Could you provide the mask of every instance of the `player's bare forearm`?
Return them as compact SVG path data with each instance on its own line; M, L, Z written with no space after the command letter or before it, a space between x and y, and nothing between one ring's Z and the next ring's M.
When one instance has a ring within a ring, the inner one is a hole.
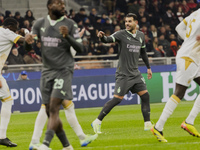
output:
M17 43L21 43L26 42L28 44L33 44L34 42L34 37L37 35L30 34L26 34L25 37L20 37L17 42Z
M26 34L25 37L20 37L18 41L16 42L19 43L23 43L24 47L24 48L26 51L30 51L32 49L32 45L34 42L34 37L37 35L30 34Z
M148 76L147 74L148 79L151 79L152 77L152 73L151 69L147 69L147 72Z
M2 88L2 82L0 80L0 88Z

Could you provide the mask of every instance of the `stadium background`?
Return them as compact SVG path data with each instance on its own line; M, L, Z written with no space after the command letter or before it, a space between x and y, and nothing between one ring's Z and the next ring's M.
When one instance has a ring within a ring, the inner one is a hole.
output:
M177 47L181 46L182 41L175 32L174 28L180 21L180 15L183 18L191 13L199 7L199 2L191 0L186 1L182 0L178 1L146 0L118 0L112 1L106 0L98 1L90 0L76 1L68 0L66 3L66 15L76 21L80 28L86 27L87 31L83 37L83 41L87 41L86 52L82 55L77 54L76 62L77 66L75 71L72 88L74 96L73 100L77 108L99 107L112 97L115 79L114 75L117 62L117 45L102 45L96 37L89 27L93 27L95 31L100 30L110 31L109 35L114 32L117 25L123 28L124 15L133 8L139 19L139 30L145 33L147 49L153 73L153 80L147 80L146 75L146 68L141 61L139 69L142 73L146 80L148 90L151 96L151 103L165 102L173 92L175 84L175 69L176 71L175 61L166 61L170 58L174 59L176 53L172 53L171 44L173 40L177 43ZM9 60L3 71L3 75L8 82L12 96L14 100L13 111L18 111L22 112L35 111L39 110L41 103L41 94L39 89L40 69L31 65L26 63L22 64L9 64ZM0 8L1 24L5 18L8 12L16 16L16 12L20 13L22 18L26 14L27 10L31 10L35 19L47 15L46 0L0 0ZM184 100L189 101L194 100L198 94L199 88L193 81L190 87L187 91ZM132 104L139 104L140 100L137 95L132 95L130 92L125 98L121 105ZM31 79L27 81L16 81L22 69L28 71L28 77ZM159 44L161 43L167 55L155 55ZM96 22L92 22L91 12L94 8L97 12L95 19ZM150 29L151 25L155 25L156 29L157 35ZM154 38L158 38L158 42L156 47L154 47L153 42ZM109 47L113 47L114 51L111 55L108 53ZM178 13L178 8L181 7L183 11L181 14ZM31 26L34 21L33 19L27 29L31 30ZM14 46L19 50L21 47L19 44ZM89 17L90 24L84 23ZM110 26L107 26L106 21L110 20ZM71 13L72 8L75 13L74 17ZM80 15L80 11L85 11L85 14ZM101 20L99 26L96 25L99 19ZM141 19L146 17L146 22ZM164 35L164 40L160 37ZM161 30L164 26L165 31ZM22 25L23 29L27 27ZM95 48L92 49L92 43ZM173 33L174 37L170 38ZM109 14L113 14L112 18ZM113 23L117 20L117 24ZM156 12L152 9L155 8ZM84 16L83 20L80 19Z

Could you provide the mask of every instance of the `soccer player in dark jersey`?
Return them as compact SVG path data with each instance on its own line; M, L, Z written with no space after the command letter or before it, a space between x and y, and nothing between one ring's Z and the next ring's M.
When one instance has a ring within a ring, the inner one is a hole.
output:
M59 117L59 112L60 106L64 100L72 100L73 96L72 94L71 85L73 73L74 63L74 59L70 51L70 47L73 47L76 51L81 53L83 50L79 33L76 23L70 19L64 18L65 10L65 5L64 0L48 0L47 3L48 12L48 16L37 20L33 26L32 33L37 35L37 36L41 41L42 46L41 49L42 54L43 66L40 88L41 88L42 98L43 103L46 107L46 111L49 118L45 138L42 145L38 147L32 147L33 150L50 150L49 146L53 138L54 134L58 137L63 146L63 150L73 150L73 148L70 144L66 136L62 126L62 123Z
M116 72L116 81L115 85L114 96L112 100L106 102L102 110L97 118L91 124L94 130L94 132L100 134L101 132L101 124L103 119L112 109L114 107L119 104L122 100L125 94L129 92L136 93L140 96L141 100L141 108L144 119L144 130L150 130L152 125L150 121L150 113L149 94L146 87L145 81L138 69L138 61L140 54L144 62L147 67L148 79L152 79L152 71L151 71L146 51L144 34L136 29L137 23L137 18L136 14L128 13L125 19L125 23L126 29L122 30L116 32L110 36L106 37L104 32L99 31L97 36L101 39L101 41L105 43L109 43L118 42L120 50L119 55L119 59L118 66Z

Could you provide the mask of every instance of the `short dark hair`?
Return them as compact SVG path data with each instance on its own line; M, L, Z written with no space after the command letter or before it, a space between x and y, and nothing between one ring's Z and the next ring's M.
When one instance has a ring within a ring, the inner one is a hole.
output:
M5 26L10 26L8 25L14 26L18 24L17 20L13 19L15 18L9 17L5 19L2 25Z
M85 11L85 9L84 8L80 8L79 11Z
M133 17L134 20L137 20L137 15L133 13L129 13L125 16L128 17Z
M54 0L48 0L47 3L47 7L48 9L48 5L52 4Z

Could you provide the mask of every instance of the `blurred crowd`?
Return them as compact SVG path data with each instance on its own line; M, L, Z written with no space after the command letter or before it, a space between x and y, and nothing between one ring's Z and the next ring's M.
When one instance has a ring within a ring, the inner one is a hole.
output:
M99 0L99 3L106 9L106 13L99 14L95 8L92 8L89 12L89 14L85 13L88 12L82 7L77 13L72 9L66 12L66 17L73 19L78 25L80 29L84 28L86 29L82 40L84 48L84 53L81 54L77 53L76 56L108 55L108 57L98 59L110 60L117 59L117 56L113 57L109 57L109 55L118 54L118 47L117 43L105 44L100 41L97 37L97 32L101 30L105 32L106 36L108 36L115 32L125 28L125 17L127 13L133 13L137 14L138 20L138 30L142 31L145 35L145 41L148 54L149 57L173 57L175 56L183 41L179 37L175 31L176 25L180 22L187 16L194 11L199 8L200 4L200 0ZM15 45L12 50L8 58L7 63L8 65L13 64L31 64L42 63L41 54L41 42L37 40L32 51L25 53L23 50L23 45ZM19 27L28 29L30 32L34 21L35 20L34 15L31 10L27 10L27 11L24 17L17 11L14 15L8 10L6 10L4 15L2 12L0 15L0 24L8 17L14 17L19 23ZM85 60L82 58L76 58L76 61L80 61Z

